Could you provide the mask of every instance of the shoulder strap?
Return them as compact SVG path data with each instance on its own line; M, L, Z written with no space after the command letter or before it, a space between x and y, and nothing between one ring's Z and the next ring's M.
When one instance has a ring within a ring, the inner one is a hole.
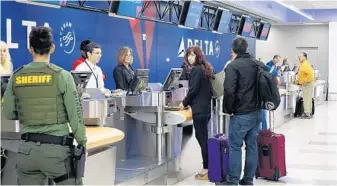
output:
M98 83L98 79L94 72L90 66L87 62L88 61L84 61L86 64L90 69L92 73L92 74L94 77L96 81L96 87L99 88Z
M258 105L255 105L259 108L261 108L261 100L259 92L260 87L259 84L261 70L262 72L263 70L259 64L258 63L256 59L252 60L254 61L255 65L257 68L257 72L256 76L257 74L256 83L256 97L257 101L256 104Z

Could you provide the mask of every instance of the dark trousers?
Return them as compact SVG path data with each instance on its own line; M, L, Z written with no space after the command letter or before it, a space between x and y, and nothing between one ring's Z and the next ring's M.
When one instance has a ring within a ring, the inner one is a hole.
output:
M208 144L207 146L208 138L208 125L210 118L211 114L209 113L196 113L198 114L193 114L193 123L195 130L195 135L198 142L201 148L202 157L203 161L203 167L204 169L208 169Z

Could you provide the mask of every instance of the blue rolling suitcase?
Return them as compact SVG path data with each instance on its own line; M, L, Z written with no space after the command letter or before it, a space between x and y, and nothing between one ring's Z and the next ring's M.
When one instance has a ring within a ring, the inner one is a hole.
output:
M227 176L229 172L229 142L228 137L223 134L218 134L213 137L209 138L208 143L208 177L209 181L214 183L218 183L226 181Z

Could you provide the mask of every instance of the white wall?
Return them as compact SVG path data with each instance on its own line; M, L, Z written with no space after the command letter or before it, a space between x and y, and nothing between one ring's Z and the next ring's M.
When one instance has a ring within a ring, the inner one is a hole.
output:
M337 93L337 71L336 73L337 67L337 61L336 57L337 51L337 22L331 22L333 23L329 23L329 93L332 94L336 95ZM331 98L334 100L336 100L335 96L332 95Z
M321 78L326 79L328 78L329 71L329 25L292 25L288 26L272 26L269 37L267 41L256 41L256 56L257 58L261 57L264 62L270 61L275 54L280 54L283 60L284 56L288 56L290 65L298 64L298 56L301 51L305 50L308 54L308 59L314 66L314 68L320 70ZM317 60L311 59L314 57L309 55L317 55ZM337 33L337 24L335 28L335 33ZM335 35L333 36L337 39L337 36ZM335 48L335 54L337 51L335 46ZM335 45L337 46L337 40L336 41ZM336 87L336 93L337 91L337 85ZM332 54L334 52L330 52Z

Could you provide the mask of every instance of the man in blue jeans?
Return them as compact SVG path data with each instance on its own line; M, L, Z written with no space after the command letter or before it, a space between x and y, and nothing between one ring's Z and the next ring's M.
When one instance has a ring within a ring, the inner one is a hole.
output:
M247 52L248 45L247 40L241 37L236 37L232 43L232 52L237 55L233 62L228 65L225 70L224 94L223 99L223 112L231 115L229 126L229 141L230 145L229 152L229 177L224 184L229 185L252 185L256 170L258 161L257 144L257 135L260 129L259 125L261 117L260 114L260 110L257 98L257 65L266 68L263 63L256 60ZM242 153L241 149L243 145L245 141L246 151L246 157L243 177L240 181L242 166Z

